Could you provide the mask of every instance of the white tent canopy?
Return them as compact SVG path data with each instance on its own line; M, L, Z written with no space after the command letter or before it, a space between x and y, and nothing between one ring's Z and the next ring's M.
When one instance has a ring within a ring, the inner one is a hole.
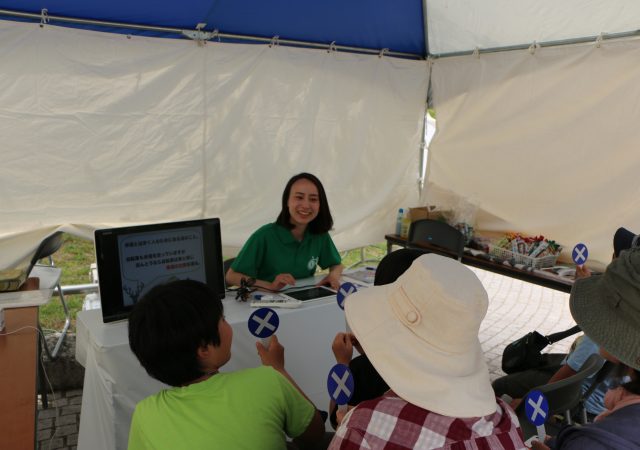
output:
M640 27L640 4L634 0L520 0L516 1L506 0L474 1L464 0L426 0L426 7L429 55L437 55L461 52L470 52L476 50L499 49L523 45L527 47L533 43L547 43L576 40L593 39L600 35L611 35L635 33Z
M346 37L346 44L422 55L426 61L274 45L217 42L214 32L205 46L186 40L170 40L58 27L51 24L0 22L0 109L3 140L0 173L0 270L24 260L46 234L58 228L89 236L95 227L216 216L222 219L224 244L239 247L253 229L276 216L282 187L291 174L311 170L323 179L336 220L334 238L341 249L378 241L392 228L396 207L418 204L416 185L425 99L437 111L438 129L429 151L428 179L420 202L437 204L462 198L475 202L482 210L475 228L508 229L546 235L569 247L580 240L589 246L591 257L603 262L609 260L611 235L619 225L640 232L640 214L635 206L635 175L640 165L635 147L638 116L637 32L640 27L640 3L632 0L506 1L424 0L393 3L398 15L382 0L361 5L368 21L359 21L355 3L329 26L316 19L327 12L287 9L286 2L272 0L248 32L261 36L313 40L318 29ZM209 31L234 31L234 21L246 15L242 7L261 8L264 2L217 0L214 7L198 3ZM167 13L172 2L155 2L158 20L191 23L201 12ZM144 17L147 1L118 7L134 9L112 14L96 9L94 18ZM25 8L67 11L65 1L25 2ZM333 37L315 39L332 48ZM423 21L412 19L422 9Z

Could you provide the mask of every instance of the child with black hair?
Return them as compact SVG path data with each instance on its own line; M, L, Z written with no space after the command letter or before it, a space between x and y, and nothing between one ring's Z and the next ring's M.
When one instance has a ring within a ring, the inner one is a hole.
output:
M322 439L324 428L319 413L294 382L284 368L284 350L274 334L268 348L257 342L257 349L263 363L262 367L226 373L218 372L231 358L232 329L224 317L222 304L213 291L203 283L189 280L179 280L155 287L134 306L129 319L129 340L131 349L150 376L172 386L139 402L133 416L129 437L129 450L146 449L284 449L287 435L303 445L312 444Z

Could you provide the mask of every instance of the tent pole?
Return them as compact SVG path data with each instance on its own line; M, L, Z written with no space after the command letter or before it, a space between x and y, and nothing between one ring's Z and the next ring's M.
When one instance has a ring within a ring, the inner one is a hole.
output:
M422 135L419 156L419 162L418 177L417 182L419 199L422 195L422 191L424 186L426 174L426 167L425 163L426 155L426 139L428 107L428 92L424 102L425 108L423 123ZM424 36L425 53L425 57L428 58L429 54L428 29L427 10L427 0L422 0ZM430 89L430 73L429 76L429 85L427 91ZM429 72L431 72L429 63L428 68Z
M431 84L431 75L432 67L431 60L428 60L428 82L427 93L424 101L425 111L423 123L423 127L419 157L419 169L418 184L419 196L421 197L426 179L427 163L427 144L426 140L427 128L427 117L429 113L429 107Z
M425 58L429 56L429 52L428 31L427 4L427 0L423 0L423 14L424 34L425 54Z
M57 22L125 29L140 31L148 31L179 35L197 40L224 39L261 43L272 43L275 38L225 33L215 30L208 32L201 27L194 30L185 30L176 28L145 25L77 18L51 15L46 14L46 8L41 14L2 9L0 9L0 15L30 19L44 23L42 19L46 17L46 23ZM381 49L375 49L338 45L334 43L328 44L277 38L278 44L299 47L341 51L345 52L377 55L381 55ZM424 59L422 55L388 50L384 49L384 55L389 56L414 59Z
M553 47L578 44L591 43L601 40L612 40L640 36L640 29L631 31L616 33L604 33L600 35L569 39L541 42L535 42L539 47ZM472 50L428 55L433 58L440 58L471 55L477 52L481 54L523 50L529 49L533 43L515 45Z

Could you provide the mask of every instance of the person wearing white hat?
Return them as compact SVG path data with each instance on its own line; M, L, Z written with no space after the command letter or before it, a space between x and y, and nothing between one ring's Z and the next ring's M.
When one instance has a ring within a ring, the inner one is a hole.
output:
M602 356L618 365L618 371L624 384L614 389L610 389L605 396L606 411L598 416L593 423L579 427L571 426L562 429L556 438L548 442L548 446L538 442L533 443L533 449L590 450L600 450L611 449L621 450L640 449L640 432L637 427L640 422L640 248L635 248L621 252L619 257L613 260L603 275L598 275L576 281L570 296L570 308L572 315L580 327L599 345Z
M360 403L343 418L328 449L421 449L464 448L525 449L517 418L509 406L495 397L490 383L489 374L478 338L479 328L488 308L488 296L477 276L458 261L433 254L426 254L416 259L408 270L392 284L372 287L352 294L345 303L345 315L350 328L373 365L390 388L382 397Z

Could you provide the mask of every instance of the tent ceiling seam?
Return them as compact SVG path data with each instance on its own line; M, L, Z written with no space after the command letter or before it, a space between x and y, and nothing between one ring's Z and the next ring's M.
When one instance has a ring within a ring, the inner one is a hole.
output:
M435 54L429 54L428 57L436 59L449 57L473 55L478 56L481 54L495 53L511 51L529 50L530 51L545 47L556 47L560 46L590 43L595 43L598 48L606 40L613 40L636 37L640 36L640 29L631 31L616 33L606 33L602 32L596 36L591 36L580 38L541 42L534 41L533 43L522 44L507 46L488 48L483 49L479 47L466 51L451 52Z
M43 9L40 14L12 10L0 9L0 15L30 19L39 21L41 26L55 22L105 27L157 32L180 35L201 42L216 39L225 39L259 43L272 43L275 38L267 38L259 36L225 33L216 29L210 32L203 29L205 24L198 24L195 30L188 30L170 27L154 26L116 22L49 15L47 10ZM291 39L282 39L275 35L279 44L296 47L321 49L364 54L378 55L382 49L373 49L353 46L337 45L335 41L329 44ZM387 51L385 55L396 57L414 59L424 59L424 55L393 51Z

